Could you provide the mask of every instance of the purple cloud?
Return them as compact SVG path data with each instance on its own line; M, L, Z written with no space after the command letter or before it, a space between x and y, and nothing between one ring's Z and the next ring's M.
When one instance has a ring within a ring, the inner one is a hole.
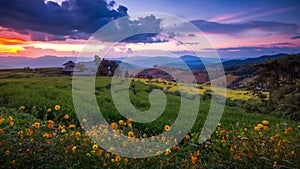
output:
M229 23L227 24L223 23L211 22L203 20L193 20L195 21L191 21L191 23L198 27L201 31L205 32L223 34L237 34L242 33L249 30L262 30L268 32L274 32L284 34L298 34L299 26L300 25L289 23L280 22L272 21L253 21L242 23ZM184 24L183 26L182 24L183 28L184 30Z

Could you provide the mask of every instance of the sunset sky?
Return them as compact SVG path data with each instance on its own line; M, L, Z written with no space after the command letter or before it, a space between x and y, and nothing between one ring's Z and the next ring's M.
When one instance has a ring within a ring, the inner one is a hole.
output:
M221 57L226 58L235 58L256 57L267 54L288 53L300 53L300 2L297 0L250 0L246 1L238 0L227 1L221 0L200 1L196 0L120 0L113 1L93 0L1 0L0 5L0 56L16 56L37 57L46 55L61 56L77 56L86 44L87 40L93 33L106 24L121 17L142 12L162 12L177 16L191 22L193 24L204 33ZM164 40L150 35L143 38L140 36L125 40L113 48L112 57L124 56L130 53L136 53L136 55L141 55L150 49L157 49L184 54L191 52L175 43L170 39ZM111 41L104 37L100 37L99 42L85 55L93 55L107 46L111 45ZM137 24L141 30L151 27L149 21L154 21L157 25L161 21L159 17L150 18L142 19L127 24ZM190 32L186 31L186 41L190 41L190 45L199 45L199 43L194 43L197 36L198 32ZM202 56L208 55L212 48L205 46L201 47L197 52ZM127 27L126 23L120 26Z

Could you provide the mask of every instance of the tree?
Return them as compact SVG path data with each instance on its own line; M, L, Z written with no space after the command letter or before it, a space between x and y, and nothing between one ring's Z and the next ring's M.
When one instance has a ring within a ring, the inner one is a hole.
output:
M125 73L124 77L125 75L125 78L129 78L129 73L126 69Z
M287 116L295 120L300 120L300 59L300 54L296 55L290 55L287 57L282 58L273 60L269 60L265 62L254 65L260 68L257 74L256 73L257 77L252 85L263 87L269 91L269 98L266 104L268 111L276 111L281 113L282 115Z

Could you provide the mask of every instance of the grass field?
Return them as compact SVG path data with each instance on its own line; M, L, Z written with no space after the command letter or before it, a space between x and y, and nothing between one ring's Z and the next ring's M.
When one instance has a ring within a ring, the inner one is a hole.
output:
M60 75L58 69L50 69L46 72L43 68L36 73L29 70L18 69L20 70L0 70L0 125L0 163L7 168L17 168L28 166L42 168L99 168L103 167L114 168L173 168L177 166L181 168L234 168L272 168L278 166L284 166L294 168L300 168L299 156L300 132L300 123L266 114L247 114L238 100L246 101L254 96L248 91L227 90L227 98L234 101L226 106L221 120L216 130L209 140L201 145L196 142L209 110L211 100L201 98L199 112L195 123L189 134L176 146L165 152L159 152L156 156L143 159L125 158L108 152L96 146L82 129L75 114L72 99L72 76ZM129 89L131 102L138 110L144 111L151 107L148 99L149 93L152 89L162 89L166 92L167 104L163 114L155 121L145 124L132 122L120 115L114 105L110 90L111 77L97 77L95 84L95 95L102 114L112 126L125 135L132 131L135 138L150 137L164 132L166 125L171 126L177 117L180 106L180 96L175 91L179 90L177 84L154 79L150 81L143 79L134 79L132 84L136 86L136 96ZM209 86L202 85L197 88L193 88L186 84L183 90L187 93L187 99L194 94L198 94L202 96L205 91L210 90ZM224 90L220 88L216 90Z

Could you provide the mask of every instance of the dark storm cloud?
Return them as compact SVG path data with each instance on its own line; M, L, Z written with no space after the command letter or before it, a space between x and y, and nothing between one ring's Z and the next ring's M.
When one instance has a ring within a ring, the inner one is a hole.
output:
M162 31L161 24L162 19L158 19L153 15L148 15L150 16L140 17L135 20L131 20L127 17L122 18L114 21L110 23L106 26L101 29L101 31L94 34L94 38L101 39L105 41L117 42L122 41L120 42L141 43L139 42L146 43L155 43L166 42L168 41L168 37L160 37L158 34Z
M223 34L236 34L244 32L250 30L260 30L268 32L274 32L284 34L296 34L298 33L299 25L295 24L281 22L271 21L253 21L242 23L229 23L227 24L223 23L211 22L203 20L196 20L190 22L197 27L202 31L205 32Z
M121 17L128 15L127 11L128 9L124 6L120 5L116 7L116 2L114 1L107 2L106 0L69 0L65 1L60 5L55 2L49 1L45 3L44 0L0 0L0 25L23 34L27 34L34 40L63 40L67 38L76 39L86 39L101 27L110 22ZM138 21L134 22L139 25L144 24Z
M295 36L290 39L300 39L300 36Z

